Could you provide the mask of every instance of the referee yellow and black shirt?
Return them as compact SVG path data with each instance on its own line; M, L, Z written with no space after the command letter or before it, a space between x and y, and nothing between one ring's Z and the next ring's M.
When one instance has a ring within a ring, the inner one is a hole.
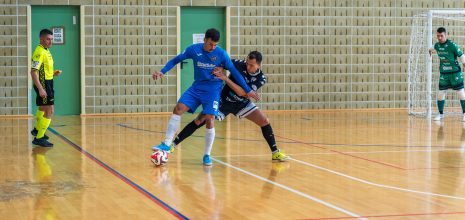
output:
M34 51L32 58L32 62L31 69L38 71L38 77L41 84L44 89L47 93L47 98L41 98L36 87L34 87L37 93L37 98L36 103L38 106L43 105L53 105L54 100L53 81L54 72L53 61L52 55L49 49L43 47L43 45L39 44Z

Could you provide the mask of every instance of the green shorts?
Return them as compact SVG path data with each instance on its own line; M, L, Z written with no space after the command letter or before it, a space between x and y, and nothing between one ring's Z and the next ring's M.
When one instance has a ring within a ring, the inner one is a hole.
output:
M455 73L448 73L444 74L442 73L440 74L439 85L439 90L446 90L448 89L459 90L464 88L464 81L463 77L462 72L459 72Z

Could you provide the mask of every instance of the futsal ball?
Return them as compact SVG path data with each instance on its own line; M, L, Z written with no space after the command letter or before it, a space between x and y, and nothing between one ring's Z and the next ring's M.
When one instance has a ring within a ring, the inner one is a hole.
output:
M155 150L151 155L151 161L157 166L163 165L164 164L168 162L168 153L166 151L160 150Z

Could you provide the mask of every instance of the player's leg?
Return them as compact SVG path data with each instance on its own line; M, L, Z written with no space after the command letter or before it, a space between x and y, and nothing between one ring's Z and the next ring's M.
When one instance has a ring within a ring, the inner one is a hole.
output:
M447 89L451 88L451 84L449 80L449 78L447 74L440 74L439 83L439 89L437 97L437 105L439 113L434 119L435 121L439 121L443 119L444 118L444 114L445 98Z
M37 136L37 132L38 132L37 128L40 121L43 117L44 115L44 111L43 111L39 108L38 107L35 115L35 122L33 130L32 129L30 133L34 136Z
M165 138L163 142L162 142L157 146L152 147L153 150L161 150L170 152L170 146L172 142L173 138L180 126L181 115L186 112L190 109L186 104L179 102L178 102L175 107L171 116L168 122L167 129L166 128Z
M165 139L160 145L152 147L153 150L157 150L170 151L170 146L174 137L175 133L176 133L180 126L181 115L188 111L192 113L196 110L200 103L199 95L198 95L191 86L181 97L175 107L171 116L166 130Z
M44 116L45 112L44 111L41 107L40 105L42 104L42 99L39 95L37 88L34 85L33 87L37 95L36 100L36 105L38 106L35 117L36 121L33 130L32 129L30 133L35 137L36 135L37 137L38 130L37 130L41 120ZM46 135L44 135L44 138L48 140L50 138Z
M214 119L215 116L211 114L206 114L205 117L206 130L205 131L205 147L203 160L203 164L207 166L211 166L212 164L211 157L210 159L211 151L212 149L215 136Z
M267 142L272 153L272 160L275 161L285 161L290 159L290 157L286 155L278 149L275 139L272 127L269 122L269 121L265 115L258 108L254 108L256 109L254 110L244 117L261 127L262 133L263 136L266 141Z
M462 117L462 121L464 121L465 123L465 92L463 88L459 90L457 90L457 93L460 99L461 109L462 107L462 112L463 116Z
M51 122L51 117L53 113L53 105L47 105L45 106L40 106L40 108L44 113L44 115L38 123L37 128L37 134L33 141L33 145L34 144L45 147L51 147L54 145L46 140L49 139L45 137L45 133L49 126Z
M446 91L448 90L439 90L437 96L437 102L438 112L439 112L434 119L435 121L439 121L443 119L444 117L444 111L445 101Z
M178 145L184 140L193 134L196 130L204 125L205 125L205 115L203 114L199 114L195 119L185 126L182 130L175 138L171 146L170 151L171 152L173 152L177 145Z
M194 120L184 127L182 131L176 137L173 142L174 146L173 147L180 144L184 139L190 136L199 128L205 125L205 114L200 113ZM214 118L220 121L224 120L226 116L230 113L230 109L227 108L227 106L223 105L221 101L220 100L220 105L219 110L217 116Z
M32 143L43 147L51 147L54 145L46 140L48 139L46 138L45 137L45 133L49 126L51 122L51 118L53 114L54 108L54 100L53 81L51 80L46 80L44 83L44 88L48 96L43 98L39 96L39 97L36 101L38 106L40 110L44 112L44 116L42 117L38 123L37 134Z
M207 166L211 166L212 162L210 156L215 136L214 119L218 115L219 101L219 92L216 94L204 94L202 101L202 108L203 106L202 114L204 114L206 127L205 134L205 147L203 159L203 164Z
M465 96L464 87L463 76L462 72L460 72L455 74L454 74L452 83L453 85L453 89L456 90L457 93L459 97L462 110L462 121L465 121Z

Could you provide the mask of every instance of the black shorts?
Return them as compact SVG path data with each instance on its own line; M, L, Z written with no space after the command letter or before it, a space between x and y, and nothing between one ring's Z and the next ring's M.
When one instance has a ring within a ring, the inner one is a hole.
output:
M233 114L239 118L243 118L247 116L258 108L253 102L249 101L246 103L229 102L227 101L221 100L219 109L218 114L216 117L217 120L221 121L225 119L227 115L232 114Z
M36 100L36 104L37 106L41 106L54 105L54 93L53 84L53 80L45 80L44 84L44 88L47 94L47 97L45 98L40 97L38 90L34 84L34 89L37 95Z

